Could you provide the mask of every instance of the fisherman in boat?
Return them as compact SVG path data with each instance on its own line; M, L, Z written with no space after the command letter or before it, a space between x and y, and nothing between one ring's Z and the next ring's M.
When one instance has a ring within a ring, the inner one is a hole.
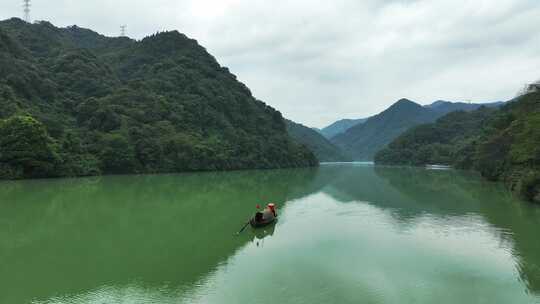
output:
M251 224L255 226L267 224L272 223L277 217L276 209L275 208L275 204L271 203L269 204L268 204L264 210L256 212L254 219L254 223Z

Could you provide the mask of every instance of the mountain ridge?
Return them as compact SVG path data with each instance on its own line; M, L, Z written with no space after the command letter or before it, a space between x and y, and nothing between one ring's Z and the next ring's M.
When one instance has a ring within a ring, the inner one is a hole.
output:
M429 122L437 116L437 112L426 108L410 100L404 98L397 101L384 111L370 118L362 124L354 126L345 132L334 137L331 141L352 155L354 160L365 161L372 160L376 152L410 127L416 125Z
M0 47L0 134L14 134L21 143L24 136L31 135L42 144L38 147L29 142L26 146L14 146L14 141L0 139L0 178L20 178L193 171L315 166L318 162L313 153L289 137L282 114L251 95L251 91L194 40L176 31L158 33L137 41L125 37L117 38L106 37L93 31L76 27L58 28L48 22L27 23L19 19L0 20L0 38L4 47Z
M457 102L443 100L438 100L424 107L448 113L461 110L468 111L473 111L478 109L482 107L494 108L502 106L506 102L500 101L484 103Z
M361 124L355 125L344 132L333 137L331 141L351 155L355 160L368 161L372 160L376 153L383 148L398 136L410 128L421 124L434 122L439 118L451 112L462 110L471 111L484 107L490 107L494 108L499 107L505 103L497 102L482 104L472 103L452 102L440 100L428 105L423 106L406 98L401 98L395 102L384 111L376 115L369 118Z

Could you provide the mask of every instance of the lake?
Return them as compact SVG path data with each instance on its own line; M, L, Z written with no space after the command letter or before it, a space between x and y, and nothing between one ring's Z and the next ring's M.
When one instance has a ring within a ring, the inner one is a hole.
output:
M379 167L362 164L325 164L319 168L303 169L136 176L114 176L72 179L13 181L0 182L0 303L72 304L149 303L449 303L540 303L540 208L515 198L501 185L484 181L477 174L450 170ZM255 210L255 205L276 202L280 219L275 226L255 231L249 228L237 237L237 232Z

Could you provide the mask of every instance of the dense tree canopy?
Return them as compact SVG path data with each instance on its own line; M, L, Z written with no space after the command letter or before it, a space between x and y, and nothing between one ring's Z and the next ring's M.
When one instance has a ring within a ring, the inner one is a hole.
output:
M0 122L0 176L9 178L32 177L40 177L52 175L59 164L59 159L57 153L57 148L47 133L43 125L31 117L25 116L14 116L9 119Z
M30 24L18 19L0 21L0 115L4 132L20 137L35 129L50 149L50 159L38 154L34 160L41 165L33 167L16 158L2 159L1 176L6 177L71 176L117 173L173 172L189 170L219 170L253 168L274 168L317 165L317 159L308 149L292 140L287 134L285 122L280 113L252 96L249 89L193 40L177 32L164 32L136 41L126 38L109 38L79 27L57 28L46 22ZM3 156L9 148L8 144L0 146ZM17 121L33 122L24 124ZM22 124L27 128L16 127Z

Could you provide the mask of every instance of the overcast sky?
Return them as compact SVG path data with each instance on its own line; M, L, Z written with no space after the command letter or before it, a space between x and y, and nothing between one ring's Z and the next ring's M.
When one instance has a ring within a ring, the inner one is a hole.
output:
M112 36L118 36L120 24L128 24L128 36L138 39L158 31L176 29L199 41L212 54L250 87L255 96L281 111L284 116L310 126L321 127L341 118L360 118L376 114L404 96L425 105L439 99L483 102L510 99L525 83L540 79L540 0L431 0L425 1L403 0L116 0L32 0L32 20L49 20L57 26L79 25ZM0 19L22 15L22 0L0 0Z

